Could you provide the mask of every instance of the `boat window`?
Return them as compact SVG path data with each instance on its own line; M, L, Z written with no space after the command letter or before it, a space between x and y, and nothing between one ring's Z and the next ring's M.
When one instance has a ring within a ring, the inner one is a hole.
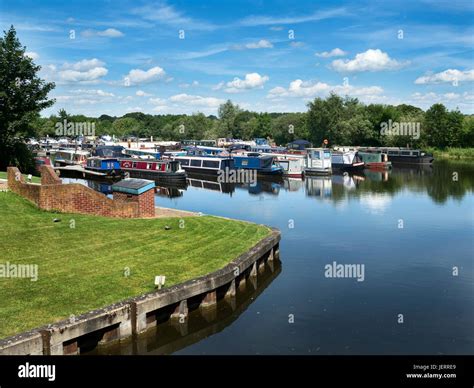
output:
M209 168L213 168L218 169L219 167L219 161L214 161L204 160L203 163L203 167Z
M401 151L401 155L404 156L410 156L411 154L411 152L409 151Z
M312 154L311 155L313 159L320 159L320 156L319 151L312 151Z
M191 166L196 167L201 167L201 160L197 159L198 160L194 159L196 160L191 160Z
M326 159L330 159L331 157L331 152L329 151L324 151L324 158Z
M189 159L181 159L180 162L182 166L188 166L189 164Z
M388 154L389 155L398 155L398 151L390 151L389 149Z
M412 154L414 156L419 156L419 151L413 151Z

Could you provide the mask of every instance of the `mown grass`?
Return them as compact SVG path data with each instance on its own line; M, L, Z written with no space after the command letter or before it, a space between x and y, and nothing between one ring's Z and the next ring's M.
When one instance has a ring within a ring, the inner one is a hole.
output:
M432 148L427 148L426 151L432 153L435 159L454 159L458 160L463 159L474 159L474 148L463 148L449 147L444 149Z
M166 287L217 270L248 249L271 232L264 226L208 216L185 217L182 229L178 218L151 219L117 219L71 214L63 214L40 211L29 202L11 192L0 192L0 264L38 264L38 280L11 278L0 278L0 338L12 335L119 301L154 289L154 275L166 275ZM53 218L59 218L62 222L53 222ZM171 230L165 230L165 226L170 226Z
M7 174L8 173L4 171L0 171L0 179L8 179ZM41 178L36 176L32 176L32 180L31 182L35 183L39 183L41 182ZM27 178L28 174L22 174L25 180L25 182L27 182Z

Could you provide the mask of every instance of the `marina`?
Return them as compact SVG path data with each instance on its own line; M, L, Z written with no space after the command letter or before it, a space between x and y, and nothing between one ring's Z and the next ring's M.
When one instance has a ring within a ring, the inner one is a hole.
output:
M281 230L280 255L282 262L281 273L246 310L237 312L229 326L225 313L219 313L208 322L199 313L189 315L188 335L170 322L164 321L135 341L121 345L90 349L91 354L154 354L158 352L181 354L327 354L422 354L434 352L468 354L474 345L474 338L468 329L474 322L466 307L474 302L469 292L472 282L471 247L468 236L473 232L471 219L462 208L474 205L474 170L470 165L439 162L432 166L404 166L382 171L368 169L356 173L308 176L304 179L285 178L280 182L257 180L257 185L223 183L188 176L186 186L181 188L155 188L155 205L275 225ZM325 277L325 265L340 264L365 264L364 280ZM407 330L396 322L399 311L393 303L404 304L403 315L419 323ZM427 225L424 221L435 209L444 222ZM464 267L462 276L452 277L452 266ZM197 327L203 330L196 341L190 339ZM458 171L462 179L457 182L451 180L453 171ZM449 337L438 338L439 329L452 333ZM435 300L444 313L440 314L431 307ZM218 302L218 311L227 309L228 304ZM289 314L294 314L295 324L288 324ZM247 330L248 325L262 328L255 332ZM464 303L453 303L461 295L466 299ZM373 311L377 311L379 322L373 323ZM404 246L405 257L400 257L399 246ZM370 236L371 249L367 250L366 236ZM399 228L399 218L404 219L404 229ZM375 335L381 340L376 342L368 341ZM216 332L210 327L226 327ZM237 335L241 341L231 341ZM455 253L450 252L455 243ZM451 182L443 186L439 182ZM445 246L447 240L454 242Z

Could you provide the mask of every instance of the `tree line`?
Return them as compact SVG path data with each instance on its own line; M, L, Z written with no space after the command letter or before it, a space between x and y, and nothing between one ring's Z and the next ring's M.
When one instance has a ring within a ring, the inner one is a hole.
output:
M396 146L427 147L474 147L474 115L463 115L459 110L449 110L442 104L434 104L426 111L414 106L404 104L396 106L377 104L366 105L354 98L332 94L326 98L316 98L308 104L308 111L300 113L260 113L242 109L230 100L219 107L217 116L207 116L202 113L187 115L151 115L140 112L128 113L120 117L104 115L97 118L80 115L69 115L64 110L47 118L38 117L34 125L38 136L55 135L55 124L64 120L71 122L94 122L96 135L113 135L119 138L135 137L168 140L232 138L247 140L258 138L272 139L277 145L284 145L296 139L307 139L317 147L326 139L333 145ZM394 131L384 134L381 128L389 126L400 126L399 134ZM416 134L402 131L403 127L420 129Z

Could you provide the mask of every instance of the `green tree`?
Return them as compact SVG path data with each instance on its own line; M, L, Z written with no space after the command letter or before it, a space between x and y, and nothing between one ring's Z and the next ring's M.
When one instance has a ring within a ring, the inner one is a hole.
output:
M234 133L236 129L235 125L235 121L236 117L241 110L239 106L235 104L233 104L231 100L227 100L225 103L220 105L218 109L218 116L220 120L223 132L226 137L234 137Z
M0 40L0 166L0 171L11 165L17 166L24 171L31 171L34 167L32 156L24 143L24 139L35 135L35 130L30 123L38 116L40 111L52 105L54 100L48 100L48 94L54 87L54 83L47 83L36 75L42 67L34 64L32 59L25 55L26 47L21 46L13 26L8 31L4 31L4 35Z
M433 105L426 111L425 116L425 128L427 132L427 136L429 145L438 147L443 148L449 145L450 141L449 139L450 137L447 131L449 118L447 108L442 104L438 103Z

